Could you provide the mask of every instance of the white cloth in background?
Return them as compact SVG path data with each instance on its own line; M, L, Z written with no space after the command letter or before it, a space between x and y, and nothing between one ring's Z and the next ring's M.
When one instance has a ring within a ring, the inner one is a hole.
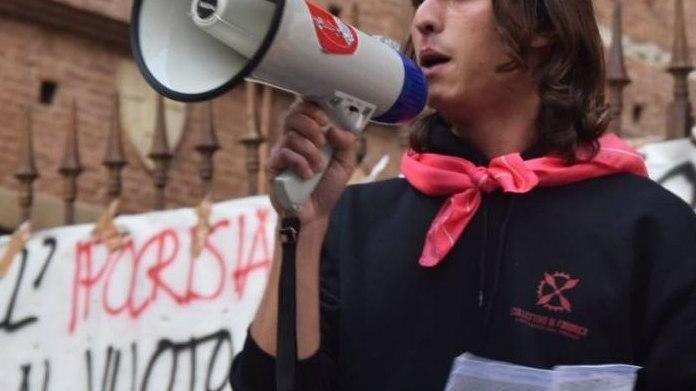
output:
M645 157L650 177L667 189L677 195L690 205L696 210L696 143L689 139L685 138L655 143L646 145L638 150Z

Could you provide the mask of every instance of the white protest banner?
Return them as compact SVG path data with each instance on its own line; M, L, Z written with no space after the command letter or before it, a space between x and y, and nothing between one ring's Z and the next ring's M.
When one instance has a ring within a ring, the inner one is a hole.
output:
M646 163L651 178L681 198L696 211L696 143L691 139L686 138L682 139L672 140L646 145L639 150L646 157Z
M214 204L212 209L209 233L197 258L192 258L191 246L198 218L193 208L117 218L116 225L129 233L123 247L112 253L102 244L91 239L92 225L59 228L35 233L12 263L5 277L0 280L0 390L44 391L229 390L227 379L233 355L242 348L248 326L259 302L270 269L277 218L265 196ZM4 252L9 238L0 240L0 255Z

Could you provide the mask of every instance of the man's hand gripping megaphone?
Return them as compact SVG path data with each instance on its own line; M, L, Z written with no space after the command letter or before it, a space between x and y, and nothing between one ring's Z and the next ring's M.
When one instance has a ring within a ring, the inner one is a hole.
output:
M317 104L299 99L291 108L284 120L282 127L282 133L278 143L272 149L266 168L268 178L274 182L282 175L293 175L303 180L302 184L313 180L318 182L305 203L298 209L290 209L278 202L276 186L271 185L271 199L278 212L296 215L303 224L319 219L326 219L349 181L355 167L355 153L357 133L332 125L328 116Z

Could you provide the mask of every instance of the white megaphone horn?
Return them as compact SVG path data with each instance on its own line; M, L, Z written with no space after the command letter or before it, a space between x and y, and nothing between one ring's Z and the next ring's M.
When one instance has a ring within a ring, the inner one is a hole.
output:
M303 0L135 0L133 6L131 40L135 59L147 82L159 93L172 99L187 102L207 100L224 93L247 78L298 94L320 106L337 126L360 133L370 120L390 124L407 121L418 115L426 105L427 87L423 74L417 65L382 40L366 35L319 7ZM297 210L304 204L323 174L304 180L287 171L274 179L274 187L283 207ZM328 148L322 152L330 160L332 151Z

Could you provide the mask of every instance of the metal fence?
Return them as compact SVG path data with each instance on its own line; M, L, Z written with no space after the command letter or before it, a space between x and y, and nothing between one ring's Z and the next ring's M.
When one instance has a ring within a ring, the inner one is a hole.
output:
M673 100L669 106L666 120L668 138L690 137L693 120L688 87L688 76L693 71L686 35L683 0L675 0L675 17L673 27L674 40L671 63L667 70L674 77ZM261 136L270 123L272 90L268 87L263 87L247 82L246 89L246 112L248 133L239 140L246 148L245 162L249 196L266 191L258 179L266 152L261 148L265 140ZM631 81L626 70L623 51L622 10L621 0L614 0L613 35L607 58L607 91L611 118L610 131L622 135L623 90ZM83 170L78 147L79 142L76 117L80 102L74 101L72 105L73 124L66 133L62 160L59 169L63 182L63 223L69 225L75 223L75 203L78 198L77 183ZM152 178L152 185L155 190L155 198L149 201L156 210L165 208L164 195L168 184L170 163L174 156L168 143L164 113L163 100L160 96L157 106L157 120L149 157L155 162ZM14 176L21 184L18 200L23 220L30 220L34 196L34 183L41 178L36 168L32 130L32 110L27 108L22 145L18 153L22 154ZM108 175L108 196L110 200L119 199L122 191L122 171L128 163L125 158L122 131L119 124L119 101L116 96L113 105L112 122L108 136L105 140L105 153L102 163ZM199 136L199 141L195 148L201 156L199 172L202 194L208 194L212 186L215 169L213 157L220 149L213 124L213 112L212 103L208 103L207 122ZM357 21L357 10L352 17Z

